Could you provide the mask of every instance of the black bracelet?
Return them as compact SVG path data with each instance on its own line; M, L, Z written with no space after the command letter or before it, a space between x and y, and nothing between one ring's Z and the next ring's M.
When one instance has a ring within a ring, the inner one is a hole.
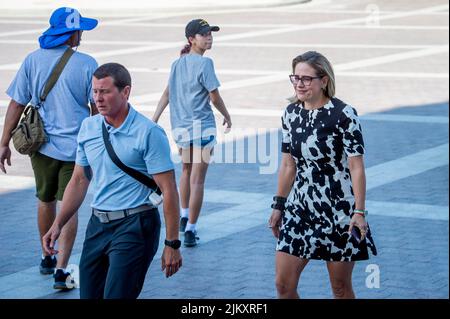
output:
M279 203L272 203L271 208L274 209L281 210L279 211L283 212L285 208L285 205L281 203L277 202Z
M276 203L280 202L284 204L285 202L286 204L287 199L286 197L278 196L274 196L273 198L274 202L278 202Z
M272 203L271 208L279 210L282 212L283 212L285 208L285 204L287 200L287 198L279 196L274 196L273 198L274 202Z

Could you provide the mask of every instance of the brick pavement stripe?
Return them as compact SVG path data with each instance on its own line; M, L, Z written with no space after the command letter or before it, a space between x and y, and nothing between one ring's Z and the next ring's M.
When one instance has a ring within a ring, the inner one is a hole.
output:
M380 216L410 217L428 219L442 220L449 221L449 207L447 206L427 205L421 204L401 203L397 203L380 201L366 200L366 206L369 211L369 214L372 214Z
M367 178L367 190L411 176L441 166L448 165L449 161L449 144L447 143L436 147L418 152L404 157L368 168L366 172Z
M442 116L423 116L405 115L383 114L366 114L360 117L362 121L386 121L399 122L422 123L428 123L445 124L449 124L449 118Z

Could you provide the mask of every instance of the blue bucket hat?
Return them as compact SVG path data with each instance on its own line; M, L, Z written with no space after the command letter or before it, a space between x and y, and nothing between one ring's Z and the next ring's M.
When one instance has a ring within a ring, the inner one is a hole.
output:
M46 49L54 48L63 44L72 36L75 31L84 30L93 30L97 25L99 20L82 17L79 12L75 9L67 7L62 7L55 10L52 14L49 21L50 26L39 38L40 47Z
M72 8L66 7L62 7L55 10L52 14L49 21L50 27L42 35L58 35L67 33L72 31L83 30L91 30L95 28L98 24L98 20L89 18L85 18L81 16L78 10Z

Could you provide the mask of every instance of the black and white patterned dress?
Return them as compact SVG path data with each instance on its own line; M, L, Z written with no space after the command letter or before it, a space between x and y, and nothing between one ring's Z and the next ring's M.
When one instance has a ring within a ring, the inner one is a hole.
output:
M348 261L365 260L369 258L368 247L375 256L377 252L369 227L366 239L360 243L347 233L355 203L347 157L364 155L364 144L359 120L355 109L336 98L332 98L325 106L314 110L306 110L301 103L290 104L285 110L282 120L282 152L291 154L295 161L297 169L296 177L291 191L288 198L282 220L281 230L277 245L277 250L306 259L317 259L331 261Z

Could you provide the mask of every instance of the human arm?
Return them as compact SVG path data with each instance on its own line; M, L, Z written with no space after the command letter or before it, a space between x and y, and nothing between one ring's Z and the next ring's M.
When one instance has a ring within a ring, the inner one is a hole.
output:
M152 120L156 123L157 123L160 117L165 109L169 103L169 86L167 86L162 95L158 103L157 108L153 116Z
M90 178L87 167L75 165L74 171L64 193L60 213L58 213L55 220L48 232L43 237L43 245L46 252L52 255L58 252L54 249L56 241L60 235L62 227L66 224L71 217L76 213L83 202L89 186Z
M363 156L361 155L359 156L353 156L348 158L348 164L352 182L352 186L354 194L355 204L355 210L365 210L366 184L366 180ZM364 216L360 214L353 214L350 223L349 233L351 233L354 226L358 227L361 232L361 241L365 238L367 226L367 223Z
M224 117L223 125L225 125L226 124L228 129L230 129L232 125L231 118L229 113L226 107L220 94L218 89L216 89L209 93L210 99L213 104L216 108Z
M206 57L203 62L200 79L200 82L203 86L209 93L209 97L211 102L216 108L224 117L223 125L227 124L227 131L232 127L231 118L226 108L218 89L220 85L220 83L215 73L214 64L212 60Z
M174 171L170 170L159 174L153 174L153 178L158 186L161 190L164 196L163 207L166 229L166 238L168 241L179 239L178 233L179 227L179 198L176 184ZM179 249L174 249L165 245L161 259L161 268L165 273L166 277L169 277L176 273L182 265L182 257Z
M278 175L278 185L277 196L283 197L287 198L290 192L295 179L296 173L296 165L294 159L290 153L282 153L282 159ZM268 223L274 235L277 239L279 237L281 221L282 213L279 209L273 209L272 214Z
M361 124L356 109L348 105L343 110L339 123L339 130L342 135L342 140L344 148L344 151L348 159L348 168L350 172L355 202L355 209L365 210L366 181L363 157L365 150ZM352 214L349 227L349 234L355 225L361 232L361 241L365 238L367 227L367 223L363 214L354 214L351 211Z
M9 167L11 165L11 151L9 145L11 138L11 133L17 126L21 116L23 114L25 106L12 99L11 100L8 106L5 118L3 131L0 143L0 170L6 174L5 163L5 159Z

